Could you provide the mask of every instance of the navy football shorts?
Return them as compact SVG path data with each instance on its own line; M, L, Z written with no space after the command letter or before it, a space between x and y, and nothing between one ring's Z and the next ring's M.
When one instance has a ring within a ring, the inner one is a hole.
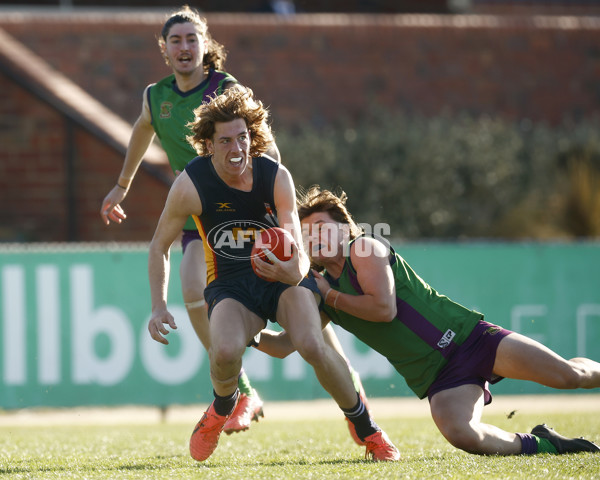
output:
M239 302L262 319L267 325L267 319L276 323L276 314L279 298L284 291L293 286L279 282L269 282L259 277L252 271L246 274L224 280L215 280L206 287L204 294L208 309L209 319L215 305L226 298L230 298ZM298 286L307 288L320 296L320 292L311 271L308 277L304 278Z

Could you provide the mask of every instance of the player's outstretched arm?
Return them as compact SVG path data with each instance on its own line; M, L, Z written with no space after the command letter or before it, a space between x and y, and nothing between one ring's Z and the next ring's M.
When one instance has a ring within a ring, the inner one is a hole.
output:
M155 133L151 121L151 116L147 101L147 87L144 93L144 97L141 114L135 122L129 142L122 169L117 182L106 196L102 202L100 212L103 222L107 225L112 221L116 223L121 223L126 218L126 214L120 204L125 198L128 192L134 177L142 161L144 155L148 149L154 137Z
M264 329L260 332L258 344L253 345L256 349L273 357L278 358L285 358L296 350L291 341L288 334L285 330L279 332L268 329ZM323 313L321 313L322 328L324 329L329 323L329 318Z
M148 271L150 286L152 314L148 326L149 333L154 340L164 344L169 344L165 337L168 332L167 325L171 328L177 328L174 319L167 309L167 295L170 267L170 247L183 228L188 217L192 214L201 214L201 203L197 192L187 173L183 172L176 179L170 191L149 248L148 259Z
M260 340L257 345L252 345L258 350L264 353L275 358L285 358L290 354L294 352L295 350L286 332L282 331L278 332L270 329L263 329L260 333Z

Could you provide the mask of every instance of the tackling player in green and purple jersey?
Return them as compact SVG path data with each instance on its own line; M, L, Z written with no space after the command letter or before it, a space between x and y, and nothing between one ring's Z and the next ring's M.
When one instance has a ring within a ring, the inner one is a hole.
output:
M582 438L565 438L545 425L538 425L529 433L510 433L481 421L483 407L492 401L488 385L504 378L527 380L557 389L600 388L600 363L584 358L565 359L538 342L485 321L483 314L466 308L437 292L415 273L402 257L392 249L388 242L364 234L355 223L345 205L346 196L314 187L298 199L298 209L305 236L306 247L313 265L324 274L314 271L318 286L326 304L322 317L324 325L331 321L347 330L388 359L419 398L428 397L432 416L439 430L452 445L470 453L506 455L543 453L600 452L598 445ZM286 357L293 349L286 334L263 330L257 348L275 356Z

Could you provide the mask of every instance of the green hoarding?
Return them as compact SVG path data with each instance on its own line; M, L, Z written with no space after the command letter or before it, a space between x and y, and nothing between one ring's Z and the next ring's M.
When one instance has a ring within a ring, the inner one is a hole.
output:
M69 246L59 247L7 247L0 251L0 408L10 409L37 406L117 405L132 404L163 405L209 402L212 397L207 356L189 325L180 292L178 272L181 255L178 249L173 250L168 304L180 328L168 335L171 345L165 347L153 341L146 331L150 310L146 251L144 247ZM458 302L483 312L488 320L541 341L564 357L585 356L600 360L600 243L551 244L445 244L395 244L398 251L431 286ZM249 348L244 358L244 365L254 385L266 400L300 400L326 396L308 365L296 354L281 361ZM340 340L353 366L360 372L369 396L411 395L402 379L385 360L345 332L337 329ZM532 383L506 380L492 388L495 394L544 393L550 390Z

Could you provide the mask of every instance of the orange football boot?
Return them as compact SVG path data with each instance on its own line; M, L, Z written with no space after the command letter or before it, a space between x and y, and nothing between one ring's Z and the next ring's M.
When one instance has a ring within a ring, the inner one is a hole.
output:
M204 461L213 453L217 446L221 432L229 416L222 416L217 414L214 409L214 400L210 406L196 426L192 434L189 447L192 458L198 461Z
M238 432L248 430L252 421L259 421L259 417L264 417L263 408L263 403L255 389L252 389L253 394L249 396L243 393L240 394L237 406L224 425L224 432L229 435Z
M375 461L398 461L400 458L400 454L397 448L393 444L385 432L379 431L366 437L364 441L366 446L365 458L374 460Z

